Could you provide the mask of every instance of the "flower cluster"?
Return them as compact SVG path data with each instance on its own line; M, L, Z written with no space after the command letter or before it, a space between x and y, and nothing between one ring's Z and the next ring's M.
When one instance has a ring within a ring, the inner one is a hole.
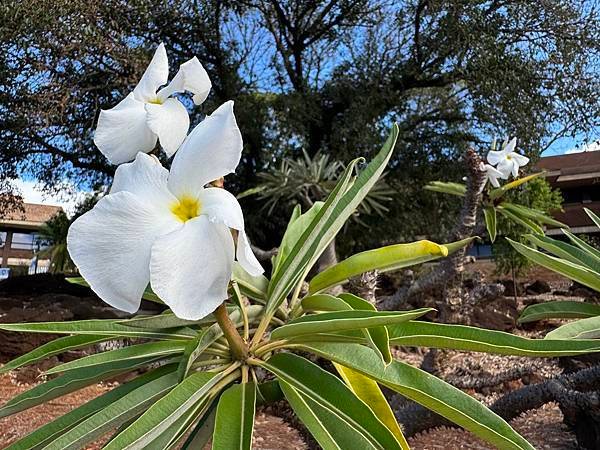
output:
M498 179L508 179L510 175L517 178L519 168L526 165L530 159L515 151L516 143L516 137L508 142L504 142L500 151L490 151L487 156L487 160L489 164L482 164L481 170L485 171L487 179L495 188L500 186Z
M189 119L186 107L171 94L187 91L192 93L194 104L200 104L205 100L211 88L211 83L205 70L196 57L183 64L171 82L161 89L168 79L168 62L165 48L161 43L135 90L115 107L101 112L94 140L101 152L113 163L118 164L110 192L100 200L93 209L76 220L68 231L68 249L81 274L98 296L113 307L132 313L139 309L141 298L149 283L154 291L180 318L194 320L205 317L227 298L227 291L235 258L250 275L259 275L264 271L253 253L244 230L244 220L241 208L235 197L224 189L210 187L210 183L234 171L241 159L242 137L234 117L232 101L224 103L195 127L188 136ZM146 154L155 148L157 140L168 156L174 155L170 170L165 169L156 157Z

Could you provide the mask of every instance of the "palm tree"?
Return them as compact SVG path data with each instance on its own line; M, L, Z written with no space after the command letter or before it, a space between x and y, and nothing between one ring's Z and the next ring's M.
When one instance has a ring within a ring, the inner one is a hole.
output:
M39 241L47 245L37 253L39 257L50 259L50 273L61 273L73 271L75 266L71 259L67 249L67 234L71 221L68 217L65 212L61 210L44 224L40 229L38 233L38 237Z

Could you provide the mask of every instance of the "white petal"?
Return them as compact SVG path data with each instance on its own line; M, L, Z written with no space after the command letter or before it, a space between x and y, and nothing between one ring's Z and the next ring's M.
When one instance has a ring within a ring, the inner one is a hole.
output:
M512 169L512 162L506 158L505 158L501 160L500 161L496 167L498 171L502 173L502 178L507 179L511 173Z
M143 102L149 102L157 100L157 91L159 87L167 83L168 77L168 60L166 50L162 42L158 47L151 61L138 84L133 92L136 98L137 99Z
M115 308L132 313L138 310L142 295L150 279L149 267L151 247L157 236L170 232L182 225L166 216L158 215L154 209L148 207L132 193L123 191L115 194L110 194L102 198L93 209L80 217L69 228L67 244L70 255L81 274L100 298Z
M498 181L498 177L494 174L492 173L488 173L487 176L488 179L492 185L492 186L497 188L501 186L500 185Z
M512 153L514 150L516 146L517 139L515 136L514 138L510 140L506 145L506 142L502 150L506 154Z
M494 165L498 164L501 160L505 158L505 155L503 151L489 151L487 155L487 160L490 164Z
M211 223L206 216L200 216L186 222L182 228L157 240L153 246L150 267L152 289L172 310L177 317L190 320L197 320L213 312L227 297L227 286L231 277L234 252L233 240L228 228L223 225Z
M511 172L513 176L514 177L516 178L518 176L519 166L518 162L516 160L512 159L510 160L511 166Z
M238 232L236 258L244 270L253 276L257 276L263 273L265 271L257 259L252 250L247 236L243 230Z
M189 118L187 110L179 100L173 98L169 98L162 104L147 104L146 108L148 115L148 126L158 136L159 142L169 157L175 153L186 137L189 127Z
M156 144L157 137L150 129L147 124L147 115L144 103L135 99L132 93L112 109L101 110L94 139L96 145L112 164L119 164L130 161L141 151L146 153L152 150Z
M222 105L213 113L196 126L184 142L175 156L172 163L169 180L169 187L176 196L187 195L194 195L200 191L204 185L219 178L235 171L241 157L242 145L242 138L233 113L233 101L228 101Z
M165 210L169 210L177 200L170 192L167 185L168 175L168 170L161 165L157 158L143 153L139 153L133 162L121 165L117 167L110 193L114 194L121 191L126 191L135 194L140 200L153 207Z
M169 85L162 89L158 94L159 99L164 100L175 93L187 91L193 93L193 100L196 105L202 104L207 97L212 86L210 79L205 69L196 57L194 57L181 65L178 72Z
M244 230L244 222L243 213L240 205L234 195L224 189L218 188L207 188L202 190L199 198L201 205L201 214L207 215L211 222L224 224L233 229L240 230Z
M517 164L521 167L527 165L529 161L529 158L518 153L514 152L512 152L511 154L510 152L510 157L517 162Z

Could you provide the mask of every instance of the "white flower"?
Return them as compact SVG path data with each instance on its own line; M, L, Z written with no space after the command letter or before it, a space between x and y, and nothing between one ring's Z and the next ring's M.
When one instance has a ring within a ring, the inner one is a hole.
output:
M500 187L498 180L498 178L504 178L503 174L495 168L488 164L484 164L482 161L480 169L486 173L486 180L490 182L495 188Z
M113 165L133 160L139 151L147 153L154 148L158 139L165 152L170 156L174 154L184 140L189 128L189 118L187 110L179 100L169 97L175 93L188 91L193 93L193 101L197 106L206 99L211 88L211 83L206 71L196 57L193 58L181 65L177 74L167 86L158 90L163 85L167 83L169 70L167 55L164 45L160 44L139 83L128 96L112 109L101 111L94 139L96 145Z
M519 167L525 166L529 162L529 158L515 152L516 141L516 137L509 142L504 144L502 150L498 151L490 151L487 156L487 160L491 165L496 166L497 170L501 172L503 179L507 179L511 173L514 178L518 176Z
M149 282L157 295L181 318L195 320L206 316L227 298L227 286L231 278L234 256L250 275L259 275L263 270L252 251L244 230L244 220L241 208L235 197L225 190L204 185L234 171L241 157L242 139L233 114L233 102L227 102L194 128L174 158L170 172L161 165L155 157L139 152L134 162L118 166L110 193L99 201L93 209L76 220L70 228L67 241L69 251L80 272L100 298L114 307L132 313L139 309L142 294ZM234 250L234 241L230 229L237 230L237 251Z

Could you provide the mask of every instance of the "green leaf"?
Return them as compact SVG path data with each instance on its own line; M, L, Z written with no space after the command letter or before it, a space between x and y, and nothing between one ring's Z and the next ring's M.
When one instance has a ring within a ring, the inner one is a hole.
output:
M212 323L216 320L212 314L198 321L192 321L179 318L169 311L163 313L149 316L140 316L129 319L119 321L118 324L131 327L167 330L165 329L188 327L188 326L201 325Z
M162 367L137 377L132 380L117 387L91 400L61 416L51 422L44 425L6 448L6 450L28 450L40 448L51 441L58 438L78 424L95 413L111 405L132 391L152 381L168 372L173 370L174 366L162 366Z
M551 270L559 273L588 287L600 292L600 275L584 266L573 263L566 260L547 255L537 250L520 243L507 238L508 242L520 253L536 263Z
M315 294L303 298L301 301L301 305L304 311L342 311L350 309L348 304L340 298L327 294Z
M176 448L177 443L181 441L186 433L191 429L198 417L200 417L209 410L212 402L208 399L202 399L184 413L164 431L149 443L144 446L144 450L167 450Z
M274 340L309 334L335 332L389 325L399 323L417 318L434 310L430 308L423 308L410 311L361 311L357 310L330 312L304 316L289 322L282 326L277 328L272 332L271 337Z
M334 366L346 384L358 398L365 402L374 413L395 436L403 450L410 450L407 442L398 423L390 406L377 383L370 378L365 376L354 370L333 362Z
M388 327L390 335L390 344L395 345L440 348L508 355L538 357L547 357L570 356L590 353L600 351L600 342L592 340L583 340L577 341L567 340L529 339L503 332L467 326L443 324L418 321L413 321L402 324Z
M340 420L332 427L328 421L323 420L327 414L327 410L323 408L319 409L316 403L311 401L305 396L301 395L299 391L295 389L290 385L280 379L279 383L284 394L288 402L296 415L307 428L323 450L344 450L338 444L332 434L343 427L343 431L348 435L355 439L354 446L363 439L354 435L356 434L352 428L346 426L346 423Z
M575 301L555 301L531 305L524 310L518 320L518 323L524 323L556 318L584 318L600 316L600 305L593 304Z
M389 336L387 328L383 325L378 327L366 328L362 330L370 346L379 354L386 365L391 363L392 357L389 345ZM345 293L338 296L343 300L354 310L377 311L374 305L363 299L352 294Z
M464 197L466 193L466 186L460 183L448 182L434 181L427 184L424 188L425 189L430 191L444 193Z
M585 208L584 206L584 210L586 213L592 220L599 229L600 227L600 217L599 217L592 211L588 208Z
M67 336L59 338L42 345L27 353L9 362L0 368L0 374L28 365L49 357L71 350L84 348L100 342L106 341L108 338L104 336L87 335L85 336Z
M495 240L497 235L497 223L496 210L492 205L483 209L486 226L492 244Z
M273 373L282 382L281 387L287 398L286 383L335 418L337 423L345 424L351 430L355 430L356 434L361 436L370 448L389 450L401 448L395 437L385 425L380 421L366 404L362 401L339 379L311 362L299 356L289 353L279 353L260 365ZM327 428L331 434L332 427Z
M327 219L333 214L335 207L343 197L350 182L354 168L359 160L357 159L350 163L323 205L315 204L307 214L314 210L314 216L304 228L303 233L285 258L281 258L278 263L278 270L271 278L268 292L269 300L267 306L267 314L273 313L280 305L302 276L305 270L310 268L309 263L315 254L319 255L326 245L322 245L324 230L327 224Z
M489 196L492 201L502 196L509 190L516 188L525 183L544 174L546 172L540 172L529 175L525 177L519 178L498 188L491 190Z
M106 363L99 366L89 367L74 370L41 384L37 385L29 390L22 393L11 399L0 408L0 418L5 417L46 402L100 381L145 365L155 359L142 359L144 360L128 361L118 361Z
M38 333L67 334L104 336L119 337L135 337L151 339L172 340L191 339L196 336L196 332L187 328L182 328L166 330L146 329L125 326L114 320L90 320L59 322L41 322L8 324L0 323L0 329L8 331Z
M120 425L123 424L147 410L149 406L154 403L177 385L178 379L173 365L157 368L157 377L149 380L138 387L125 394L94 414L90 416L47 446L43 450L72 450L79 449ZM116 439L112 439L108 445L112 444Z
M578 265L584 266L595 272L600 272L600 259L577 247L567 243L563 242L545 236L527 235L525 236L530 242L559 257Z
M496 209L500 214L504 216L509 220L526 228L532 231L533 233L543 235L544 233L543 229L539 225L528 218L517 214L501 206L497 206Z
M254 425L254 418L256 402L256 385L253 383L241 383L232 386L222 393L218 403L213 438L212 449L233 450L237 449L244 450L250 450Z
M579 320L563 325L547 334L544 339L571 339L575 340L592 339L596 339L600 338L600 316L597 316Z
M386 367L372 350L359 344L347 344L326 343L322 344L299 345L298 347L353 369L387 387L439 414L499 448L506 449L534 449L526 440L512 429L509 424L471 396L428 373L399 361L395 361Z
M182 450L194 450L203 449L213 435L214 426L216 414L216 409L214 406L216 402L213 402L210 410L203 415L182 446Z
M448 250L448 255L452 255L453 254L457 251L469 245L475 240L479 239L476 235L471 237L449 243L445 243L444 245Z
M553 226L559 228L564 228L568 227L568 226L552 218L542 211L526 207L522 205L515 204L506 202L503 202L501 206L521 216L526 217L534 221L539 223Z
M128 346L126 347L87 356L59 365L49 369L44 373L51 374L69 371L86 367L100 366L108 362L121 361L131 361L135 363L137 360L150 359L156 360L160 359L183 352L188 341L166 341L162 342L152 342Z
M566 229L561 229L562 232L577 246L589 254L600 260L600 250L596 249L578 237L576 236Z
M237 261L234 260L232 276L232 281L237 282L242 293L248 297L264 303L267 298L267 293L269 281L264 275L253 276L247 273L240 265ZM216 321L213 318L212 322Z
M303 214L301 214L301 206L297 204L293 211L291 218L278 249L277 255L274 256L273 261L273 265L272 278L277 273L282 263L285 259L292 251L306 230L310 225L320 211L324 204L322 201L316 201L310 209Z
M351 277L376 269L382 272L390 271L433 260L447 256L448 250L443 246L427 240L423 240L407 244L397 244L363 252L354 255L316 275L309 283L309 294L317 293L338 284L345 283Z
M267 308L267 314L274 312L288 294L299 281L306 269L311 267L323 251L336 235L382 174L394 148L398 134L398 127L395 123L387 140L380 151L372 160L365 169L361 171L351 187L346 188L357 160L348 165L342 177L319 212L303 234L299 241L282 263L281 270L272 278L269 288L270 298Z
M193 340L189 342L185 348L184 354L179 364L178 371L180 380L184 380L193 364L204 351L212 344L223 335L222 330L218 324L213 324L202 332Z
M155 403L140 417L106 446L105 450L143 449L149 443L158 437L183 415L205 397L218 381L222 379L224 375L206 372L196 372L186 378L163 397Z

